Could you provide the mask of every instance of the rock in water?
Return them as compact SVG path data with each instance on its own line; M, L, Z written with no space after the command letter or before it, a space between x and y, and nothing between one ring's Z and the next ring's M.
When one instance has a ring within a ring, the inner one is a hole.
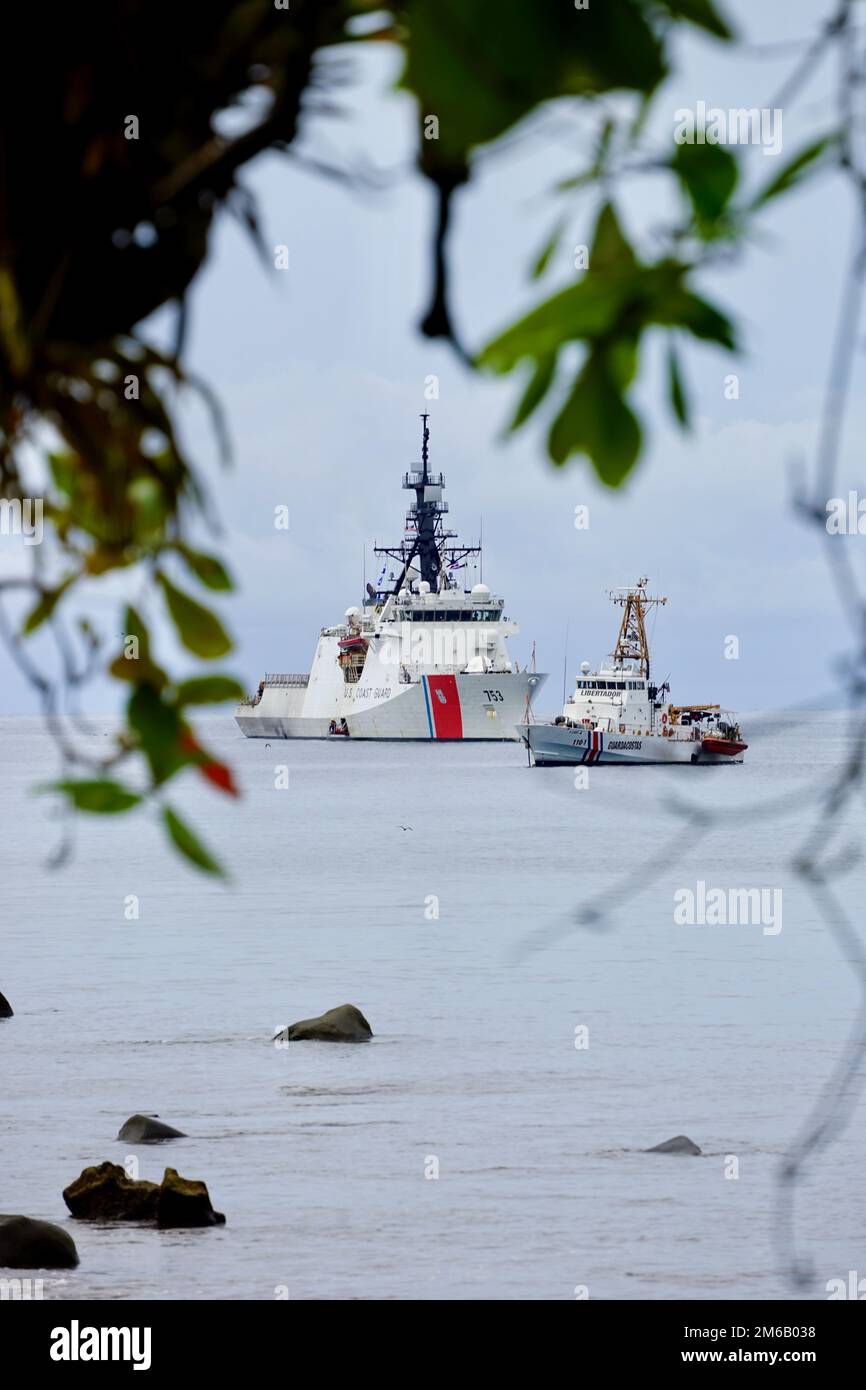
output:
M117 1136L117 1140L126 1140L133 1143L142 1143L159 1142L177 1137L187 1137L183 1132L163 1123L156 1117L139 1114L135 1114L128 1119L121 1128Z
M184 1179L173 1168L166 1168L159 1192L156 1210L157 1225L162 1228L197 1227L225 1224L225 1216L213 1210L206 1184L200 1181Z
M0 992L0 1019L5 1019L13 1017L13 1009L4 995Z
M73 1238L62 1228L54 1224L20 1215L0 1215L0 1267L20 1269L42 1269L75 1268L79 1263L79 1258Z
M86 1220L109 1220L142 1221L155 1219L159 1187L155 1182L130 1180L122 1166L109 1162L83 1169L80 1176L63 1191L63 1197L73 1217Z
M317 1017L295 1022L277 1036L290 1041L312 1040L346 1042L361 1042L370 1040L373 1036L369 1023L360 1011L354 1005L346 1004L330 1010Z
M665 1153L701 1156L701 1150L691 1139L683 1135L678 1135L656 1146L645 1151L649 1153Z
M110 1162L84 1169L81 1176L64 1190L63 1196L73 1216L82 1220L151 1221L162 1227L195 1227L225 1224L225 1217L212 1209L206 1185L202 1182L184 1179L174 1169L166 1168L162 1183L130 1180L123 1168Z

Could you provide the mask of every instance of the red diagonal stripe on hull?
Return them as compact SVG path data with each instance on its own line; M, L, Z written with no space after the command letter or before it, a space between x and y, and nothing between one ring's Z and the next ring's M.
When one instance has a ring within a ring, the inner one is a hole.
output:
M427 676L429 696L436 739L463 739L462 715L456 677L452 675Z

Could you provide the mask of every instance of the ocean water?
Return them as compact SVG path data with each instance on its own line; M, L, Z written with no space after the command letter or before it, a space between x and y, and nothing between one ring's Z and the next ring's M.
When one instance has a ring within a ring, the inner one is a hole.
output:
M79 820L72 859L59 870L46 866L60 823L32 786L57 774L53 745L38 720L0 720L3 814L0 985L16 1012L0 1029L2 1208L65 1223L79 1244L79 1269L45 1276L45 1297L60 1299L575 1299L717 1299L826 1298L826 1281L864 1268L866 1108L859 1104L836 1143L818 1158L796 1199L796 1237L813 1273L805 1291L788 1282L774 1223L779 1162L840 1056L858 1005L857 981L790 860L850 736L842 713L744 720L752 744L742 767L594 769L580 791L570 769L530 770L518 745L452 746L244 741L224 717L207 723L210 744L234 765L244 796L232 803L191 775L170 797L232 870L228 887L193 873L166 847L152 813ZM165 1165L206 1181L225 1228L170 1232L71 1221L61 1191L86 1165L135 1154L143 1177L159 1179ZM701 880L709 887L781 889L783 926L676 924L673 893ZM369 1045L272 1044L277 1028L346 1001L363 1009L376 1036ZM155 1112L190 1136L167 1145L131 1147L114 1136L135 1111ZM699 1159L653 1155L642 1150L684 1132L703 1149ZM863 869L857 867L834 886L851 907L863 902ZM601 921L581 926L575 910L590 898L606 908ZM85 745L98 751L111 725L100 721ZM742 811L780 797L784 814ZM637 865L636 892L623 896L623 876ZM724 813L702 836L700 810ZM289 767L288 788L275 788L277 766ZM673 813L670 797L687 798L692 810ZM138 899L139 920L126 920L130 895ZM852 819L840 843L862 835Z

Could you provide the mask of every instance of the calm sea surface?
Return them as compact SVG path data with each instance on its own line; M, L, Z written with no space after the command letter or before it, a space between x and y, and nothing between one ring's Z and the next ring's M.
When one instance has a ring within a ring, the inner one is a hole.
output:
M530 770L518 745L452 746L244 741L227 718L207 722L210 744L235 767L244 795L236 804L191 778L169 798L233 871L228 888L192 872L166 847L152 814L80 819L73 858L62 870L46 867L59 824L31 787L56 775L54 747L36 719L0 720L3 813L0 985L16 1012L0 1029L2 1209L62 1222L75 1234L80 1269L46 1277L45 1297L109 1299L436 1298L573 1299L579 1285L593 1298L764 1299L795 1296L780 1267L773 1226L778 1163L840 1055L859 1000L855 978L790 861L824 781L849 744L844 715L745 721L752 747L740 768L590 769L588 789L576 790L571 769ZM60 1192L85 1165L138 1155L141 1176L158 1180L167 1164L206 1182L226 1227L185 1233L71 1222ZM797 1200L797 1233L815 1274L805 1297L824 1298L826 1280L866 1270L866 1187L862 1182L866 1102L835 1145L818 1159ZM674 892L701 880L709 887L782 889L782 929L674 923ZM272 1045L277 1028L346 1001L361 1007L376 1034L369 1046ZM138 1150L114 1138L125 1118L153 1111L191 1137ZM696 815L675 816L665 803L673 793L728 814L702 839ZM682 1132L702 1147L700 1159L647 1155L641 1150ZM600 894L610 914L595 930L575 924L575 908ZM623 901L623 871L652 861L659 873ZM862 868L836 885L855 913L865 894ZM744 818L742 807L781 795L786 814ZM109 720L84 741L91 751L107 745ZM274 787L279 764L289 767L289 788ZM126 920L131 894L139 900L139 920ZM863 836L859 819L841 841Z

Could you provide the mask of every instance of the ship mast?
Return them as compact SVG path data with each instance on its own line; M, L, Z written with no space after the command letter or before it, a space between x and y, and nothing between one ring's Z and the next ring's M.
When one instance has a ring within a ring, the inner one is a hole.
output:
M414 516L417 529L417 537L413 551L413 558L416 554L419 560L421 580L429 583L432 592L437 592L442 563L437 538L437 528L444 539L446 534L436 522L447 509L447 504L441 500L441 492L444 481L441 474L436 475L436 482L431 481L429 471L429 414L425 411L420 417L423 421L421 468L420 473L408 474L403 486L415 490L416 501L409 514Z
M652 597L645 593L649 578L643 577L635 586L608 592L608 596L613 603L623 607L624 611L615 647L611 656L614 664L621 664L629 660L637 662L640 674L649 680L650 673L650 656L645 627L645 613L648 608L665 605L667 597Z
M407 539L398 547L374 547L374 554L390 557L400 564L401 570L391 590L374 589L367 585L369 597L381 601L390 593L399 594L414 563L417 567L419 579L427 582L434 593L449 586L446 568L461 569L469 558L480 553L480 547L446 544L456 538L457 533L445 529L443 519L448 511L448 504L443 500L444 478L441 473L431 473L429 465L429 414L425 412L420 415L422 422L422 447L420 464L403 475L403 488L414 492L415 499L408 509L406 519Z

